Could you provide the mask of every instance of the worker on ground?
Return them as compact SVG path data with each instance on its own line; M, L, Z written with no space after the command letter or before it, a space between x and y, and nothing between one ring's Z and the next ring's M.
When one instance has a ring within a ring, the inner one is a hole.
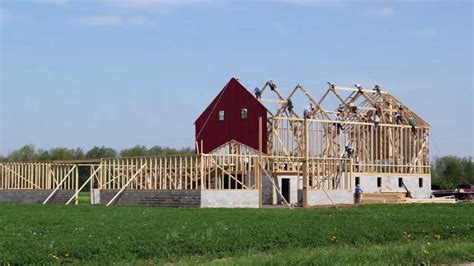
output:
M379 116L377 115L379 114L375 114L373 121L374 123L375 128L377 128L380 123L381 120Z
M363 192L362 187L361 189L360 184L357 184L356 188L355 189L355 204L360 204Z
M259 88L257 87L255 87L254 92L255 96L257 99L261 99L261 92Z
M408 120L408 123L411 127L412 133L415 134L416 134L416 121L412 118L414 117L410 117Z
M291 99L287 99L287 107L289 112L291 113L293 110L293 104Z
M354 150L351 144L349 142L345 147L345 151L347 154L347 158L351 158Z

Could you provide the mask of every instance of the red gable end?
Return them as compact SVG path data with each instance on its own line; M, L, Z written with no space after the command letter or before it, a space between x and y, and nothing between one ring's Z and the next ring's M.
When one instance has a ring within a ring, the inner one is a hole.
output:
M258 132L258 118L262 116L262 132L263 136L262 145L262 152L267 153L267 110L247 89L234 78L232 78L217 96L199 117L195 122L196 136L196 140L200 146L202 141L203 146L202 148L204 153L208 153L228 142L234 140L257 150L259 149ZM241 118L242 109L247 109L247 118ZM219 112L223 111L223 121L219 121Z

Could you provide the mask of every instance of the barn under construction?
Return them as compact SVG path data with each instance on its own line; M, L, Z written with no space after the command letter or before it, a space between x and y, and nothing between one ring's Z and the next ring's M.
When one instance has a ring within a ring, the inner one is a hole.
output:
M361 86L343 87L328 83L321 98L315 98L300 84L285 93L274 82L269 81L252 93L233 77L209 104L195 122L195 155L125 158L104 158L100 160L61 162L0 163L0 202L57 203L70 204L77 201L79 192L86 187L90 190L92 203L110 205L116 204L173 207L259 208L267 206L310 207L354 204L354 190L357 185L364 190L363 203L397 203L405 197L418 198L429 198L431 194L430 151L430 125L405 105L379 86L368 89ZM78 167L87 167L91 172L85 182L79 182ZM302 99L307 106L303 109L295 104L297 98Z

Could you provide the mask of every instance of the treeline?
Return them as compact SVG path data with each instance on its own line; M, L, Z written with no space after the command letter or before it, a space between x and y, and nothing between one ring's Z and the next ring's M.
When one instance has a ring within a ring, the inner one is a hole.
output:
M446 157L436 158L432 165L432 185L445 189L449 189L454 188L458 185L463 184L474 184L474 165L471 157L466 157L462 158L454 156L444 156Z
M122 150L119 152L112 148L101 146L102 147L96 146L86 152L80 148L73 149L65 148L53 148L48 150L36 149L34 145L26 145L12 152L5 157L0 155L0 162L17 162L40 161L67 160L94 159L104 158L121 157L151 156L168 155L189 154L194 153L194 149L188 148L176 149L167 147L155 146L148 148L144 146L138 145L134 147Z

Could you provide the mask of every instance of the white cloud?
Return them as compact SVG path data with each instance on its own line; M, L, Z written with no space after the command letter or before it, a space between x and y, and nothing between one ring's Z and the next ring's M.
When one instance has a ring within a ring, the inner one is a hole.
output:
M80 20L79 23L84 26L91 27L105 27L122 26L123 22L122 18L119 16L94 16L92 17L88 17Z
M28 21L28 19L22 16L20 16L11 12L10 10L6 10L6 9L0 6L0 22L21 22Z
M383 7L379 8L370 8L366 10L365 14L370 17L377 18L383 18L390 17L394 15L394 11L393 8L389 7Z
M155 24L155 22L146 17L142 16L134 16L128 17L113 15L108 16L95 16L84 18L79 20L79 24L83 26L90 27L137 27L150 26Z
M423 29L419 29L414 31L414 35L418 37L428 38L437 36L438 33L436 29L432 28L427 28Z
M343 1L341 0L261 0L259 1L266 2L270 2L281 3L299 5L341 5Z
M68 0L29 0L29 2L38 4L42 4L57 5L63 5L68 3L70 1Z
M163 7L170 6L174 6L190 4L197 4L214 2L216 0L102 0L112 6L126 9L147 10L151 10Z

